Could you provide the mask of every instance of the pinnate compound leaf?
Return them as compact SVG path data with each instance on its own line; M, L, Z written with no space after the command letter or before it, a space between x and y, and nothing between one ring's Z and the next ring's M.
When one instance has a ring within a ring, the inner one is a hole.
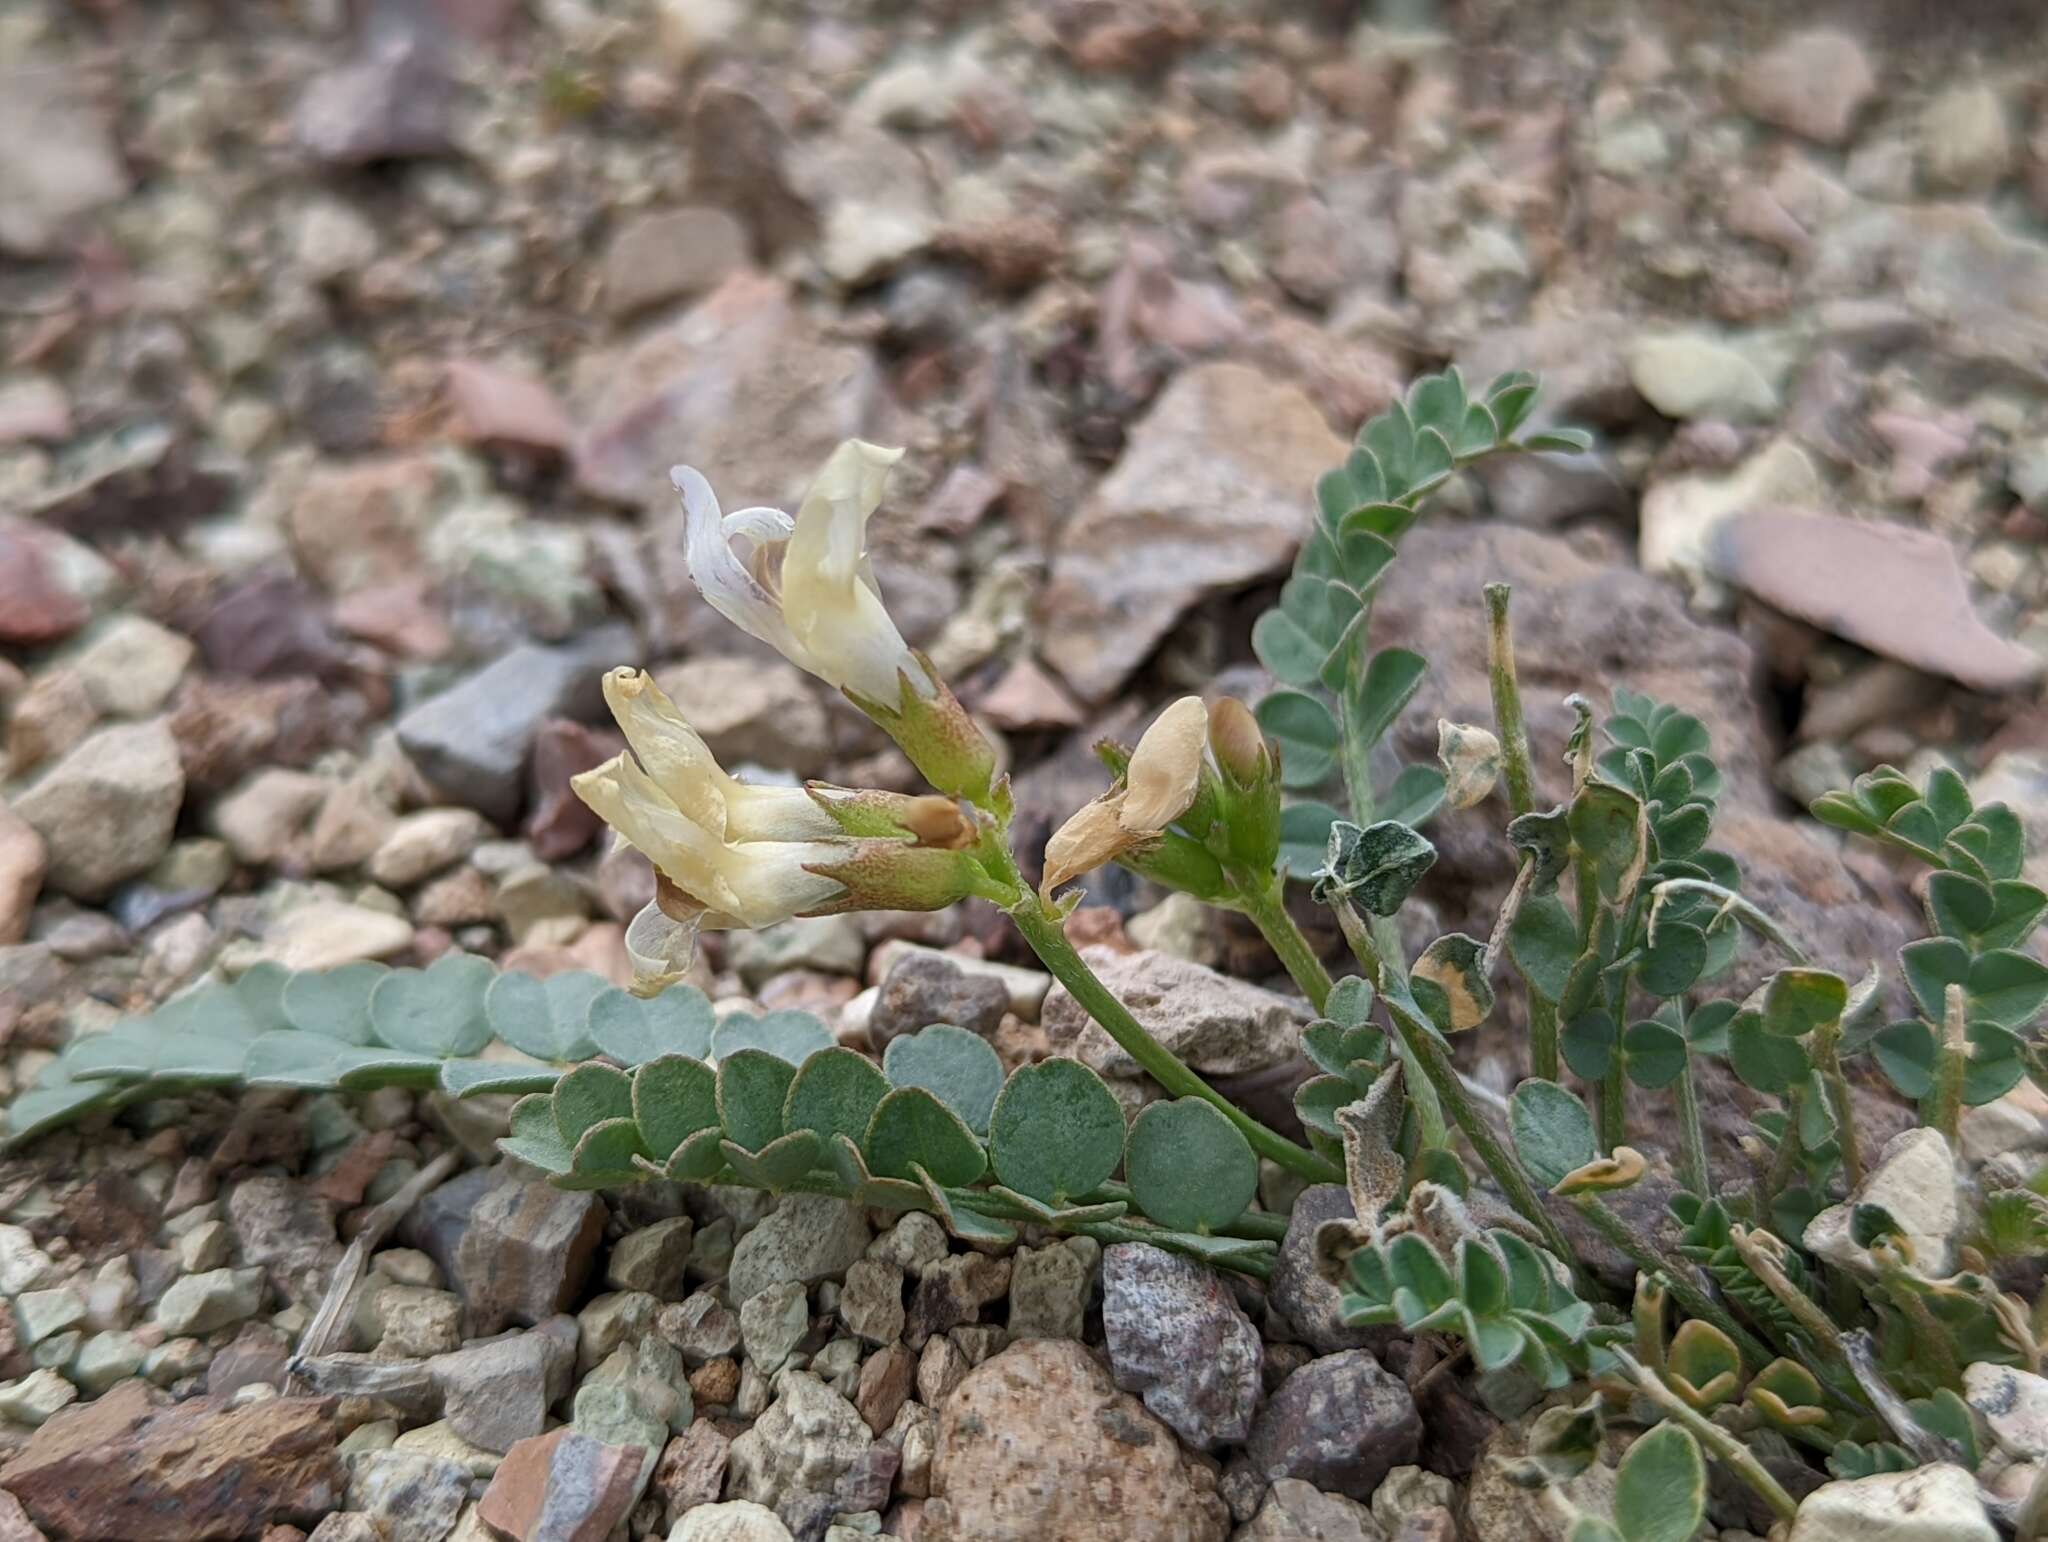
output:
M626 1066L637 1066L671 1054L706 1060L710 1053L714 1014L707 996L693 985L675 984L646 999L622 989L608 989L592 999L587 1010L588 1033L599 1051Z
M460 1098L509 1094L520 1095L551 1090L562 1074L559 1067L520 1058L475 1057L441 1061L438 1076L441 1090L451 1097Z
M919 1168L944 1187L962 1187L975 1182L988 1170L984 1148L959 1115L922 1087L892 1089L878 1104L862 1141L862 1150L874 1174L884 1177L916 1180Z
M1592 1120L1582 1100L1558 1083L1530 1078L1519 1085L1510 1100L1509 1124L1517 1154L1537 1184L1550 1189L1596 1158L1598 1151Z
M783 1113L784 1126L790 1131L811 1130L825 1143L841 1133L857 1140L865 1133L876 1108L890 1090L889 1080L872 1062L849 1048L834 1046L811 1055L798 1069L786 1096Z
M281 992L280 1009L293 1028L358 1046L372 1042L368 1003L374 987L392 971L383 964L359 962L324 971L304 970L294 973Z
M1171 1229L1213 1234L1236 1219L1250 1204L1257 1191L1257 1159L1243 1134L1224 1114L1203 1099L1186 1097L1147 1105L1131 1123L1125 1153L1125 1175L1145 1216Z
M1630 1080L1645 1088L1658 1089L1675 1082L1685 1069L1687 1052L1685 1036L1669 1024L1653 1020L1643 1020L1630 1025L1623 1040L1626 1069Z
M1057 1056L1020 1069L1011 1076L996 1101L990 1120L990 1154L996 1175L1004 1185L1051 1205L1060 1206L1091 1193L1114 1174L1125 1145L1125 1123L1120 1106L1100 1077L1077 1060Z
M396 1050L441 1058L475 1055L493 1036L484 1008L484 997L496 973L489 961L472 955L451 952L422 970L394 969L377 982L369 997L370 1023L378 1041Z
M883 1074L888 1084L897 1087L923 1087L952 1109L978 1137L987 1137L992 1109L1005 1081L1002 1063L992 1046L978 1034L952 1024L931 1024L914 1034L900 1035L889 1042L883 1056Z

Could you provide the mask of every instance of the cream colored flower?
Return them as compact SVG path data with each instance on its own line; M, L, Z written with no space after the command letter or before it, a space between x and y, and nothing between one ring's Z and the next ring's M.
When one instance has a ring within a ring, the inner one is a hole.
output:
M694 468L679 465L671 474L686 511L686 560L693 581L714 609L809 672L837 687L892 709L900 701L902 678L923 698L936 690L883 607L866 547L866 525L879 505L889 470L904 452L848 439L832 453L793 517L776 508L754 507L724 515L706 478Z
M1040 893L1048 902L1053 892L1071 879L1135 850L1157 836L1192 806L1201 787L1209 714L1198 696L1188 696L1171 703L1150 725L1132 753L1122 784L1082 808L1047 840Z
M845 855L837 824L802 788L757 787L738 782L723 770L664 693L640 670L616 669L605 676L604 691L631 749L572 780L572 790L627 842L644 853L677 893L664 909L671 917L696 906L695 924L761 926L828 905L844 893L844 885L809 870Z

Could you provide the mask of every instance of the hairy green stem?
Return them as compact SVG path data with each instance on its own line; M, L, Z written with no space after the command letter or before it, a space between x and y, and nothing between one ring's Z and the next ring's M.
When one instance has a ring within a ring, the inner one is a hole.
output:
M1735 1472L1782 1521L1791 1521L1799 1508L1797 1502L1768 1471L1742 1441L1689 1406L1627 1351L1617 1348L1612 1351L1646 1397L1668 1417L1686 1429L1705 1449Z
M1959 1141L1959 1126L1969 1054L1967 1038L1967 1005L1964 987L1957 982L1946 985L1944 1000L1944 1019L1938 1041L1933 1084L1929 1096L1928 1123L1942 1134L1953 1150Z
M1242 891L1235 900L1236 908L1253 923L1317 1012L1323 1012L1334 984L1328 972L1287 909L1282 894L1282 880L1274 880L1268 888Z
M1489 621L1489 679L1509 804L1516 817L1533 812L1535 791L1531 754L1519 687L1509 609L1510 587L1502 582L1485 585L1484 595ZM1560 1065L1556 1004L1532 989L1528 993L1532 1074L1543 1080L1558 1081Z
M1573 1195L1573 1204L1590 1224L1634 1263L1643 1274L1660 1276L1669 1294L1689 1316L1711 1323L1736 1344L1753 1374L1776 1358L1773 1351L1718 1302L1694 1283L1689 1266L1682 1260L1669 1257L1654 1242L1638 1233L1595 1193Z
M1785 1125L1775 1152L1758 1184L1753 1207L1755 1221L1761 1226L1769 1226L1776 1199L1790 1180L1803 1153L1803 1139L1800 1128L1801 1096L1799 1087L1793 1086L1784 1095Z
M1491 582L1483 590L1489 621L1489 676L1493 706L1502 752L1502 763L1510 805L1517 817L1534 810L1534 785L1528 737L1519 689L1509 611L1510 585Z
M1173 1097L1192 1096L1208 1102L1236 1124L1256 1153L1315 1182L1343 1181L1342 1170L1318 1154L1283 1137L1252 1118L1212 1088L1152 1036L1093 972L1066 936L1060 922L1031 891L1019 884L1019 897L1009 912L1012 922L1041 961L1113 1040Z
M1846 1181L1852 1190L1862 1183L1866 1169L1847 1080L1842 1068L1839 1053L1841 1024L1837 1021L1816 1027L1812 1036L1813 1060L1822 1082L1834 1120Z
M1433 1028L1391 996L1386 997L1388 1012L1411 1091L1426 1084L1503 1191L1512 1206L1535 1229L1547 1248L1572 1268L1583 1294L1597 1295L1566 1238L1520 1162L1473 1105L1446 1047ZM1362 926L1346 904L1336 907L1348 939L1362 933Z
M1393 1038L1393 1047L1404 1068L1403 1084L1416 1117L1420 1151L1449 1147L1449 1135L1438 1090L1413 1053L1405 1035L1397 1031ZM1390 1018L1396 1013L1392 1002L1388 997L1386 968L1370 929L1345 900L1340 900L1334 908L1342 931L1369 980L1387 1001Z
M1694 1079L1694 1058L1689 1040L1683 1047L1684 1060L1681 1074L1675 1085L1675 1099L1680 1128L1679 1170L1681 1180L1690 1191L1704 1199L1711 1197L1710 1176L1697 1089ZM1681 1036L1686 1035L1683 997L1677 999L1678 1021L1677 1026Z
M1809 964L1809 957L1803 948L1789 936L1777 921L1739 893L1708 880L1679 877L1667 879L1657 884L1652 895L1649 932L1654 939L1656 922L1664 900L1669 895L1681 893L1698 893L1717 899L1725 913L1732 914L1758 934L1774 944L1798 966Z

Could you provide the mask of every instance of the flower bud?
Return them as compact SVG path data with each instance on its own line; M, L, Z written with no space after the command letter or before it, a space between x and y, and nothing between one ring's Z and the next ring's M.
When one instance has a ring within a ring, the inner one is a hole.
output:
M1634 1148L1624 1145L1615 1147L1611 1155L1596 1159L1568 1173L1552 1191L1561 1196L1617 1190L1631 1187L1643 1177L1647 1167L1646 1159Z
M805 788L812 800L832 818L841 832L852 837L895 838L908 837L918 846L950 850L966 850L979 840L980 828L955 800L935 794L908 795L873 789L847 789L813 781Z
M1272 759L1267 743L1251 710L1239 699L1225 695L1211 705L1208 717L1209 746L1218 768L1236 788L1251 787L1270 776Z

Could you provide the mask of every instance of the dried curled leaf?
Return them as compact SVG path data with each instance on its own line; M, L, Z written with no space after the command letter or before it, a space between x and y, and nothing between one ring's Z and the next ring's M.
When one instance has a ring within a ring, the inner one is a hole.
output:
M1492 793L1500 775L1502 762L1502 747L1497 737L1486 728L1439 719L1438 760L1446 779L1445 801L1456 810L1474 807Z

